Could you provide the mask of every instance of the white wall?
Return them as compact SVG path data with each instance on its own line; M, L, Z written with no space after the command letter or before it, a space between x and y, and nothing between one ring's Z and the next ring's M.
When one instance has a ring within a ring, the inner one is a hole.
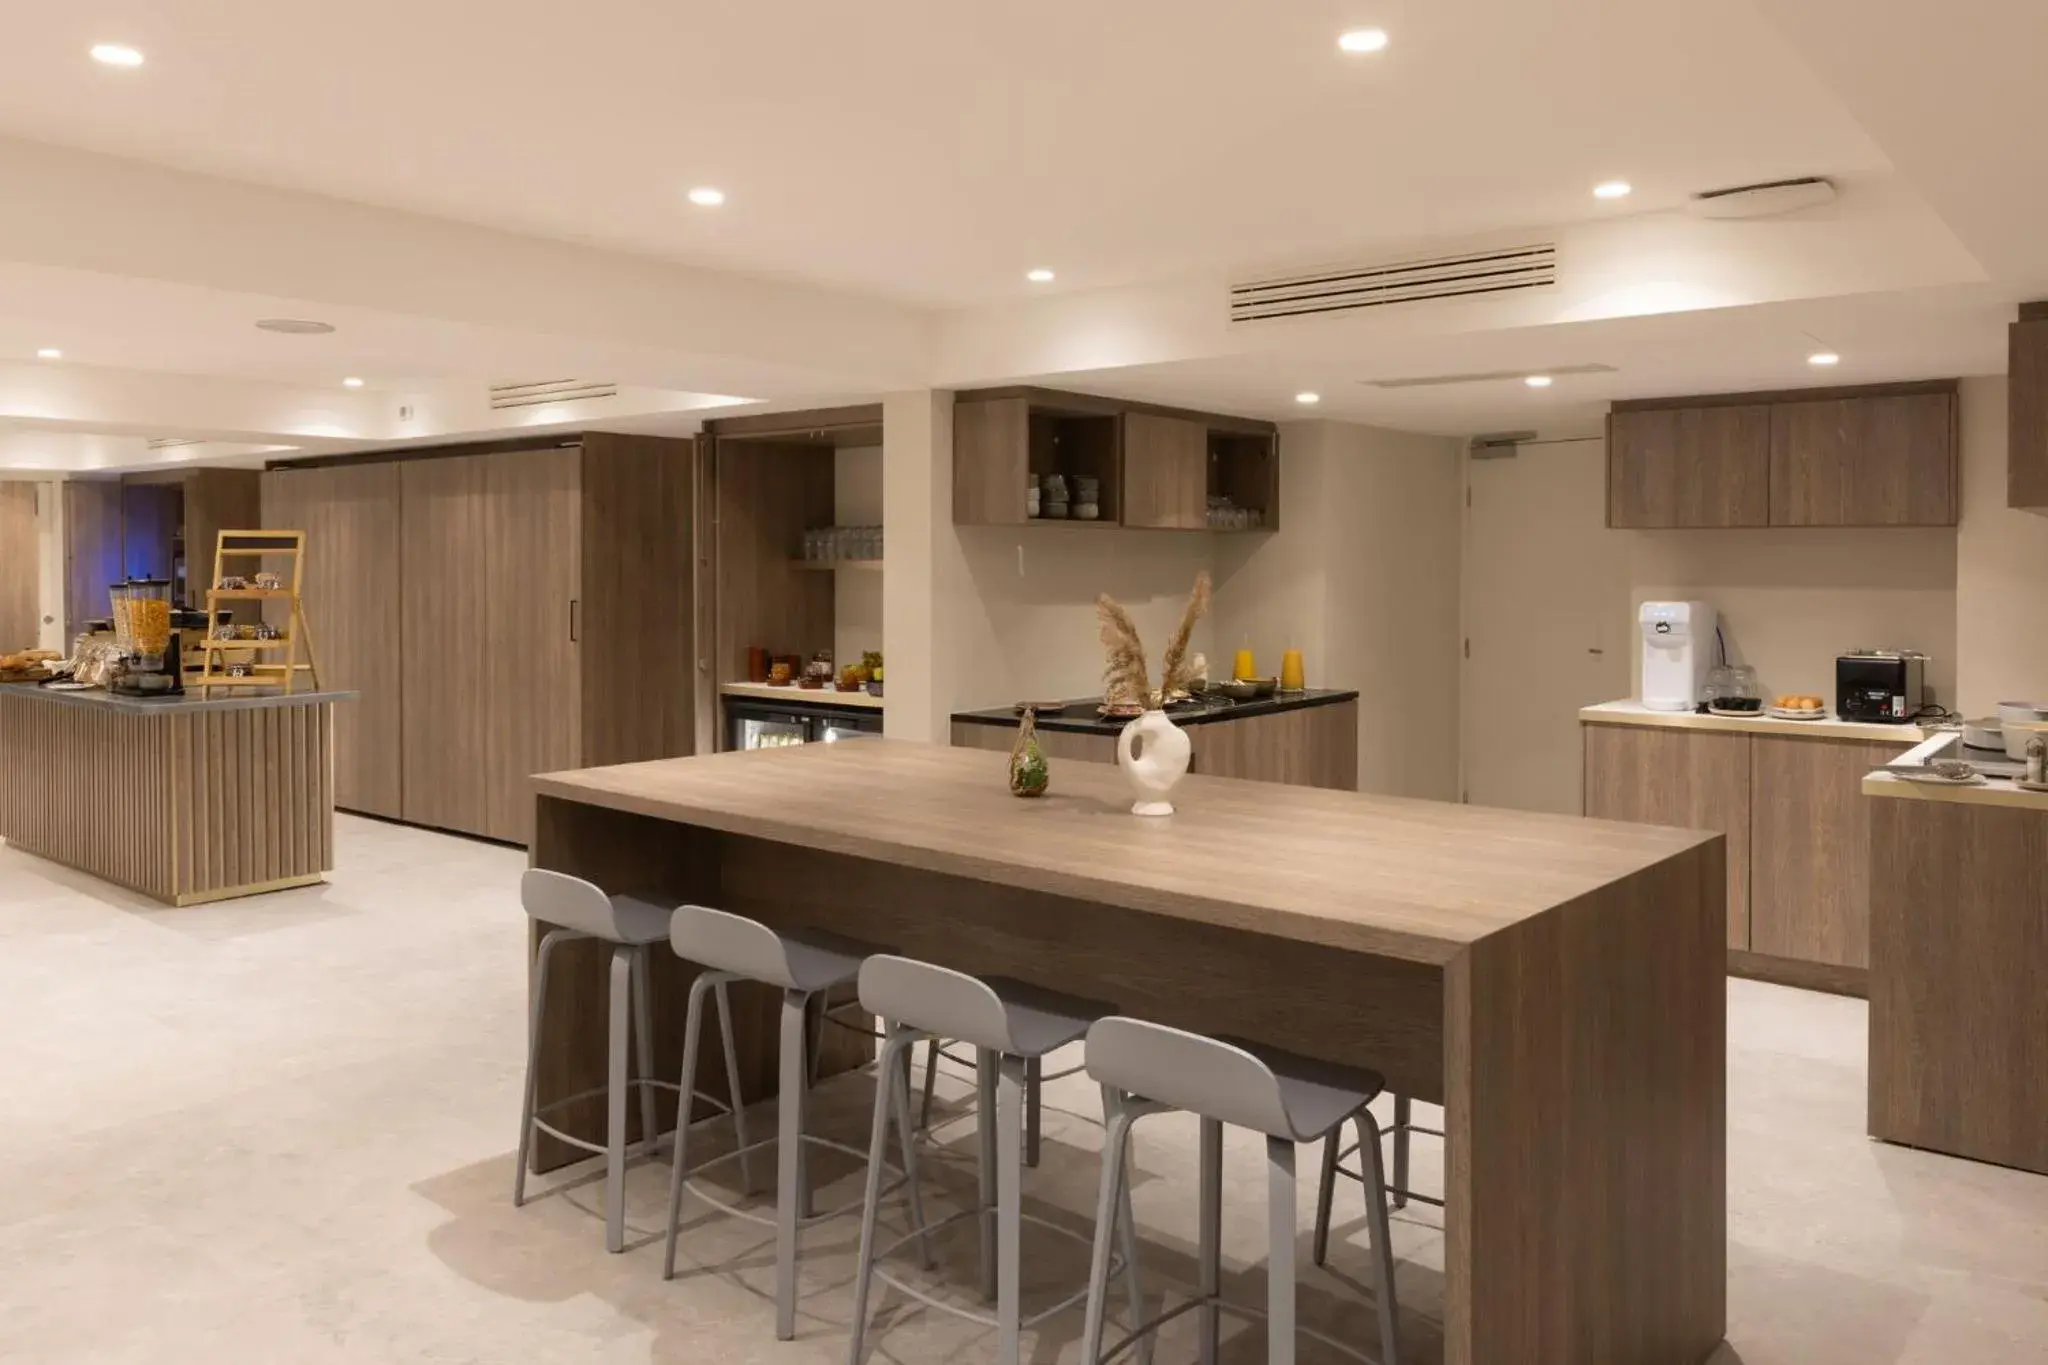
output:
M1631 532L1631 607L1645 600L1698 598L1715 605L1732 662L1755 666L1765 694L1796 692L1823 695L1833 705L1835 658L1860 647L1916 649L1929 655L1928 682L1935 701L1952 705L1957 697L1958 645L1956 629L1958 532L1945 528L1715 530ZM1632 678L1639 686L1640 648L1631 637Z
M836 573L834 658L840 666L856 662L865 651L885 651L883 629L883 574L861 570L844 570ZM835 451L835 525L884 525L883 449L879 446Z
M1360 690L1360 790L1455 800L1458 779L1459 599L1462 445L1458 441L1340 423L1311 422L1283 426L1281 531L1271 536L1218 537L1218 591L1214 638L1220 671L1235 648L1252 647L1261 672L1276 671L1285 648L1301 648L1309 686Z
M1997 701L2048 699L2048 514L2007 508L2007 380L2002 376L1964 380L1962 391L1963 513L1957 553L1957 689L1963 711L1972 716L1992 715Z

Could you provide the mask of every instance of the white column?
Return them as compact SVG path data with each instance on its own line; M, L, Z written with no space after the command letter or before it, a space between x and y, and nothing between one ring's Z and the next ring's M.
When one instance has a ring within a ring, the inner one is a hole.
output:
M884 396L883 491L886 546L883 599L886 681L885 733L888 737L949 744L953 678L948 649L954 635L952 599L964 590L965 568L952 522L952 439L953 395L947 391L919 390Z

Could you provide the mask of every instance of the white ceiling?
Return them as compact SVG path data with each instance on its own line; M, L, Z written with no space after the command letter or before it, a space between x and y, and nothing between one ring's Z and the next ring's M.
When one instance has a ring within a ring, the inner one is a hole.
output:
M0 414L48 430L355 444L476 431L482 387L495 380L577 376L633 385L632 418L682 425L720 394L791 407L913 386L1030 380L1268 415L1295 416L1294 391L1321 391L1320 414L1451 433L1591 419L1613 397L1812 382L1802 355L1819 338L1846 357L1832 382L1997 370L2011 302L2048 287L2048 170L2030 145L2048 110L2028 57L2048 48L2048 5L1958 0L1935 11L1905 0L1297 0L1046 0L1026 8L935 0L628 3L501 0L482 23L470 7L365 0L343 7L298 0L14 6L0 58L0 179L13 191L0 223ZM1223 286L1235 275L1534 235L1560 241L1568 283L1553 297L1247 333L1222 325ZM1773 223L1704 226L1676 212L1693 191L1806 173L1838 179L1841 205ZM1511 382L1388 392L1365 379L1591 362L1615 369L1537 394ZM332 337L277 339L249 325L279 312L336 321ZM1393 35L1382 54L1340 55L1335 34L1368 23ZM147 64L115 71L85 57L102 40L135 44ZM396 429L400 401L431 408L435 422ZM1637 191L1611 204L1588 192L1613 176ZM723 209L686 203L698 183L726 190ZM1039 264L1059 272L1049 287L1021 278Z

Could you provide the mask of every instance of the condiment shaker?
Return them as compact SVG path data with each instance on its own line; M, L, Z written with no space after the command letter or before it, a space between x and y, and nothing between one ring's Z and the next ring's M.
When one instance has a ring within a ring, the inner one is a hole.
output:
M2048 785L2048 738L2036 733L2028 742L2026 750L2026 769L2028 782L2035 785Z

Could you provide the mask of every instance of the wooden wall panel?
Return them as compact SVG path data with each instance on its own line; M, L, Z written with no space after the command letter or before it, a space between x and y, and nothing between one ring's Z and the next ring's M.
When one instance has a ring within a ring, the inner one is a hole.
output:
M1864 775L1898 756L1899 746L1852 741L1756 736L1753 741L1753 815L1750 948L1759 953L1854 968L1869 966L1870 880L1869 801L1860 790Z
M38 521L38 484L21 481L0 481L0 652L10 653L37 645L40 629L40 541Z
M110 585L122 579L121 484L112 480L71 479L63 483L66 553L64 638L68 642L83 630L85 621L106 618L111 614Z
M698 686L697 556L694 551L696 455L691 441L591 433L585 435L582 462L582 550L580 628L582 635L582 761L585 767L692 754L699 751L696 717Z
M258 471L237 469L204 469L195 471L183 484L184 539L189 593L194 603L203 602L203 591L211 584L219 531L261 527L261 476Z
M2048 905L2048 813L1916 798L1864 798L1870 827L1871 913L1869 1132L1876 1137L2048 1174Z
M491 689L523 685L520 676L489 666L489 617L493 594L486 571L490 521L486 505L489 456L462 456L400 463L401 496L400 661L403 724L402 771L403 818L413 823L480 835L489 828L488 782L482 757L493 743Z
M139 482L125 479L122 484L122 547L123 573L129 577L174 579L181 549L185 499L182 486L175 482Z
M828 447L776 443L720 441L716 447L717 519L717 637L709 685L746 677L746 649L756 645L802 657L834 648L834 575L793 569L790 562L801 554L804 529L831 524L834 514L834 451Z
M1592 724L1582 726L1584 753L1584 812L1588 817L1716 831L1727 836L1726 873L1727 947L1749 948L1751 940L1751 738L1748 734Z
M306 531L303 606L323 688L358 691L360 699L341 706L333 718L335 803L342 808L394 819L403 815L400 637L400 466L395 463L365 463L267 472L262 479L262 527Z
M581 692L583 651L606 654L605 637L593 636L589 647L578 644L583 524L580 486L582 453L571 447L482 456L486 470L482 569L485 584L485 641L476 665L487 681L483 696L488 741L480 754L486 785L484 834L523 845L533 837L533 798L528 783L532 773L581 768L584 707Z

